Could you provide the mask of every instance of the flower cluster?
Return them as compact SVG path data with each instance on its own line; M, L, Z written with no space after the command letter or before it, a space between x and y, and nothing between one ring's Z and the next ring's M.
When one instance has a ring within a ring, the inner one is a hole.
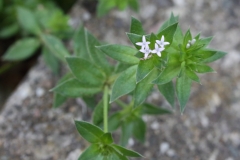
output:
M164 47L165 45L169 45L170 44L169 42L165 42L164 39L164 35L162 35L161 40L156 40L155 47L154 51L153 49L152 51L149 47L150 42L146 41L146 37L144 36L142 36L142 42L137 42L136 45L141 46L141 49L139 51L143 53L144 53L144 59L147 59L150 53L155 54L157 54L160 58L161 56L161 52L165 49Z
M193 45L196 41L196 39L191 39L193 40L189 40L186 46L186 48L188 48Z

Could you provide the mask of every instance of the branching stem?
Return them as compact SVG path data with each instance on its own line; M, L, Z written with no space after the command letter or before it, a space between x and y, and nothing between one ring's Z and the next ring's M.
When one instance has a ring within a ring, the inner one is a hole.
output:
M107 133L108 131L108 102L109 104L108 99L108 88L107 84L104 88L103 103L103 105L104 109L103 107L104 113L103 111L104 123L104 132Z

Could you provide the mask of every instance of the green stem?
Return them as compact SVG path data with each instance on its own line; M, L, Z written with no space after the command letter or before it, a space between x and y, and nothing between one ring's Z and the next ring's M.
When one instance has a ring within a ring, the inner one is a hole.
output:
M108 86L105 86L104 89L103 101L103 105L104 109L103 107L104 113L103 111L104 123L104 132L107 133L108 131Z

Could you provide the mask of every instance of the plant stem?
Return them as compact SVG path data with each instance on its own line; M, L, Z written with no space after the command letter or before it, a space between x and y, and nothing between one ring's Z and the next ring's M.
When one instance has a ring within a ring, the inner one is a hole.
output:
M103 109L104 111L103 110L104 124L104 131L105 133L108 132L108 87L107 84L104 88L103 103Z

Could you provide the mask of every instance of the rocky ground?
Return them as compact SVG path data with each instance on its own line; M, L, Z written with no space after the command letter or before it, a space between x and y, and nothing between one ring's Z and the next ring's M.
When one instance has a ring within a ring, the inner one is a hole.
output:
M115 11L111 11L109 15L103 18L99 19L89 13L78 4L74 6L70 14L72 18L71 25L76 26L83 24L96 36L103 41L113 43L130 44L125 34L129 29L130 19L131 15L141 20L147 32L151 32L156 31L163 21L167 19L171 12L180 15L180 25L185 31L190 27L196 35L200 30L203 36L208 36L215 35L214 39L211 44L211 47L228 52L227 56L211 65L218 73L202 75L201 80L202 85L194 84L189 102L183 115L182 116L177 108L172 115L153 117L144 117L148 124L147 140L145 144L140 144L132 139L128 146L143 154L148 160L240 160L240 154L240 50L240 2L237 0L200 0L196 1L186 0L140 0L141 8L139 13L134 13L129 10L123 12ZM80 153L86 148L87 144L78 134L73 124L73 119L79 119L90 120L90 112L80 99L74 100L70 100L59 109L52 109L52 94L47 91L54 86L59 78L53 75L40 58L37 64L30 71L26 77L8 100L0 114L0 160L76 160ZM169 107L165 101L159 97L159 93L153 93L147 100Z

